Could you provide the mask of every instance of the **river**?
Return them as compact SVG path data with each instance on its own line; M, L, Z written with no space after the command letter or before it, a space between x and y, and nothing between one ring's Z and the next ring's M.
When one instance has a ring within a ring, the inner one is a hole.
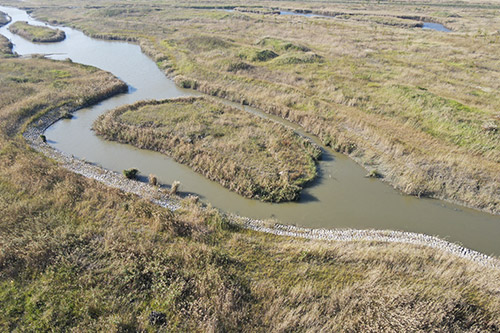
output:
M77 111L73 119L59 121L46 131L47 140L54 148L118 172L131 167L139 168L142 175L155 174L161 183L170 184L176 180L182 182L181 191L197 194L203 200L225 211L259 219L274 218L284 223L308 227L374 229L384 229L408 231L437 236L487 254L500 255L500 217L437 200L417 198L403 195L381 181L363 177L367 172L351 160L324 147L323 160L318 163L319 176L316 181L303 191L300 201L290 203L270 204L244 198L203 177L164 155L101 139L91 131L91 125L99 115L113 108L145 99L160 99L199 94L195 91L180 89L158 69L155 63L141 52L137 45L122 42L98 40L85 36L82 32L66 27L57 27L65 31L67 38L62 43L34 44L10 33L5 25L0 30L14 45L14 51L21 55L27 55L35 53L45 54L54 59L71 59L76 62L94 66L112 73L130 85L129 93L116 96L94 106ZM21 20L40 25L45 24L34 20L23 10L0 6L0 10L9 14L13 22ZM294 126L284 121L251 108L238 106L243 109Z
M336 16L319 14L309 13L302 13L290 11L279 11L279 15L283 15L285 16L289 15L294 16L300 16L310 18L316 18L314 17L323 18L333 18ZM451 32L451 30L447 28L443 25L439 23L426 22L422 22L422 28L425 29L438 31L443 32ZM229 12L233 12L236 10L232 9L224 9L224 11Z

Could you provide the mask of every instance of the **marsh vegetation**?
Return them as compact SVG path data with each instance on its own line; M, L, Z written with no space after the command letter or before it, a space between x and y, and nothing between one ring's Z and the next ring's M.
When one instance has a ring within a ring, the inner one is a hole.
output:
M0 62L0 273L0 331L7 331L297 331L498 331L500 327L500 271L426 247L380 242L326 242L287 238L241 229L233 225L215 209L202 206L194 200L184 200L182 208L174 212L70 172L28 147L21 134L29 122L36 122L44 113L55 112L58 116L126 89L124 84L109 74L91 67L42 59L15 59L6 45L5 57ZM150 12L161 11L131 2L125 7L81 7L77 14L69 7L49 7L60 2L56 0L40 11L60 20L66 15L79 15L88 11L105 13L107 18L125 16L119 24L128 26L134 14L141 28ZM238 55L251 53L245 44L230 61L219 65L226 70L220 79L236 78L246 71L267 71L266 66L289 66L271 63L287 52L268 44L260 46L261 37L253 47L269 49L279 56L271 59L255 60ZM173 56L157 59L159 65L181 71L171 59L183 59L175 40L182 40L183 36L172 31L173 40L168 41L160 30L155 37L138 36L122 27L109 36L134 35L145 47L166 47ZM449 92L447 85L420 77L429 86L406 92L409 106L414 99L425 105L445 109L455 107L425 94L436 86ZM318 87L313 85L308 88L273 82L289 79L278 70L261 82L268 88L259 92L265 97L272 93L271 87L286 87L292 91L314 92ZM195 88L208 89L209 85L192 73L211 75L210 66L188 70L196 62L188 59L183 69L188 75L180 79ZM312 51L320 57L313 62L298 63L302 66L324 66L333 60L324 50L317 49L305 40L291 44L307 46L308 51L290 50L299 54ZM484 79L458 69L448 75L448 85L467 86L462 76L470 75L475 83ZM412 155L417 148L428 154L435 146L425 140L406 147L401 156ZM424 69L433 68L440 74L440 62L425 62L419 53L414 71L423 75ZM495 74L495 53L486 58L477 57L470 64L475 70L479 64L492 66L489 81ZM243 96L247 103L255 103L248 91L211 90L213 94ZM394 131L389 120L402 116L395 114L371 136L363 136L363 140L370 141L379 133ZM348 131L352 131L347 115L332 111L332 116ZM244 75L234 82L238 88L255 85L256 79ZM194 21L204 28L217 28L205 13ZM354 66L326 73L340 80L345 71L360 74ZM372 118L358 109L359 105L352 105L350 110L356 119ZM441 40L429 37L437 56L442 55ZM345 151L360 159L359 144L352 143ZM496 121L481 125L481 131L496 133ZM172 17L167 18L180 27L183 21L193 24L193 18ZM387 74L393 83L401 79L387 62ZM237 14L250 16L250 27L264 28L255 17L253 13ZM477 153L478 173L484 172L484 153ZM483 15L490 5L474 2L474 10ZM414 133L404 127L394 135L398 140ZM372 141L381 150L373 157L385 154L386 142ZM462 20L465 30L477 23L468 16ZM300 121L305 123L312 112L304 107ZM497 96L492 93L482 97L494 106ZM461 113L477 120L478 114L459 108ZM465 42L457 51L466 53L470 46ZM338 137L325 137L334 145L339 144ZM270 99L281 106L280 94ZM458 100L465 94L458 89L454 98ZM389 83L377 82L380 92ZM375 120L386 119L373 110ZM487 103L478 97L476 108ZM368 89L353 79L354 87ZM478 43L478 52L486 50L484 44ZM425 50L429 45L420 40L419 46ZM396 54L393 60L410 61ZM397 38L383 30L385 38ZM355 60L344 56L345 65ZM225 58L211 57L214 64ZM282 40L294 38L281 36L272 38ZM318 100L310 93L311 104ZM234 62L250 65L229 66ZM215 54L227 48L219 46ZM409 85L417 78L408 77ZM465 60L457 56L458 65Z
M53 29L48 27L42 26L37 26L31 25L26 22L18 21L9 26L9 30L13 33L17 34L33 42L47 43L50 42L57 42L61 41L65 39L65 32L59 29Z
M75 3L79 10L53 5L34 10L37 16L75 26L92 36L114 39L133 40L183 87L190 87L212 95L251 105L299 124L309 132L321 137L325 144L350 156L369 170L376 169L383 179L406 194L442 198L498 214L500 205L499 114L500 100L496 92L500 90L499 37L500 23L493 4L479 1L469 4L459 4L436 0L431 7L412 2L388 3L380 6L374 3L270 2L254 5L264 8L317 13L342 13L331 18L276 15L237 11L228 12L216 9L211 5L171 2L153 6L126 1L94 7ZM441 23L452 29L453 33L417 29L391 22L407 21L412 24L424 21ZM233 7L245 7L244 3L232 3ZM29 2L36 5L45 2L41 0ZM229 4L219 3L221 9Z
M194 170L230 189L250 198L255 198L265 201L280 202L298 199L302 187L316 176L316 161L321 157L321 150L313 143L280 124L223 104L211 98L181 98L171 100L139 102L133 105L121 107L100 117L93 126L97 134L107 139L131 144L137 147L158 151L173 157L178 162L189 165Z
M121 83L109 74L87 66L41 59L1 59L0 68L0 96L0 245L0 331L88 330L105 331L278 331L293 330L332 331L345 330L360 331L372 329L387 330L496 331L500 326L499 269L487 267L426 247L375 242L326 242L287 238L240 229L232 225L215 209L204 209L193 200L185 200L182 209L173 212L130 194L108 188L97 182L72 173L28 147L20 133L29 122L36 121L44 112L60 112L61 107L75 108L89 101L95 101L121 87Z

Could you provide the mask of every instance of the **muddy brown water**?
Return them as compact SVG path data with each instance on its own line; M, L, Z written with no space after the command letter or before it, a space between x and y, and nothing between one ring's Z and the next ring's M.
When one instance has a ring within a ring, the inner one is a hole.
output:
M283 223L309 227L401 230L435 235L487 254L500 255L500 217L437 200L416 198L403 195L381 181L364 177L367 172L350 159L325 148L323 158L318 165L319 177L302 192L301 201L277 204L265 203L244 198L203 177L184 166L161 154L101 139L92 132L91 125L98 116L113 108L145 99L160 99L199 94L191 90L180 89L160 71L154 62L142 53L138 46L129 43L99 40L87 37L81 32L70 28L62 27L68 37L62 43L34 44L10 33L5 25L0 30L14 45L14 51L21 55L27 55L35 53L45 54L54 59L71 59L75 62L91 65L110 72L126 82L130 87L130 93L116 96L94 106L77 111L73 119L59 121L46 131L47 140L53 147L66 153L118 172L131 167L139 168L142 176L155 173L162 184L170 184L176 180L181 182L181 191L198 195L203 200L225 211L260 219L274 218ZM46 25L32 19L26 12L18 9L0 6L0 10L9 14L13 22L23 20L35 24ZM301 133L299 127L251 108L238 106L243 109L276 120L293 127Z

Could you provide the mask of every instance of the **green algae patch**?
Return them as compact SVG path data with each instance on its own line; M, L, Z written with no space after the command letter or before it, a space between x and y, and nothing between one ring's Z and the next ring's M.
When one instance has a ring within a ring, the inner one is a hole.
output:
M19 21L12 24L9 28L11 32L19 35L24 38L33 42L47 43L50 42L58 42L64 40L66 36L64 31L57 29L53 29L48 27L31 25L26 22Z
M189 165L195 171L246 197L259 199L263 201L279 202L297 200L304 185L316 177L316 160L321 156L321 151L315 144L295 133L292 129L241 110L223 104L211 98L180 98L171 100L141 102L116 109L100 117L94 125L94 130L100 135L107 139L131 144L137 147L157 151L172 157L178 162Z

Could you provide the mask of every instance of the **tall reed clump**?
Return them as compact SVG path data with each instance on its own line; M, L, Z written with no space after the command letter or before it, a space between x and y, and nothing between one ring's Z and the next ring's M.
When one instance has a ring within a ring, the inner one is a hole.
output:
M158 180L157 177L153 174L150 174L148 178L149 184L155 186L159 185L158 184Z
M174 181L171 186L170 189L170 194L172 195L176 195L178 191L181 184L179 181Z

